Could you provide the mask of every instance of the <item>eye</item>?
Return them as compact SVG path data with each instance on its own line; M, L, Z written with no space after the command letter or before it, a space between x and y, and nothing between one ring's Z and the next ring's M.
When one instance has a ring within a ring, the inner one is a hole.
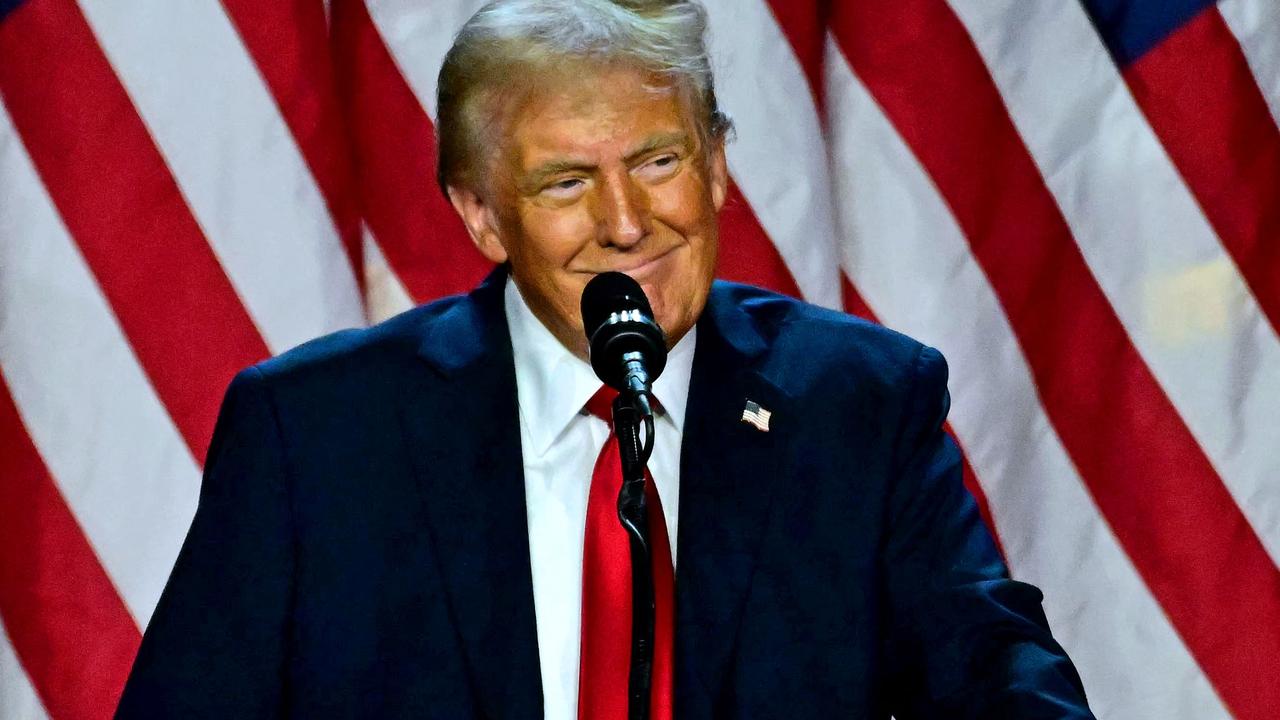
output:
M541 194L555 199L564 200L573 199L581 195L585 188L585 183L583 179L579 178L565 178L554 182L546 186L541 190Z
M642 177L651 181L662 181L674 175L680 167L680 157L674 153L667 153L650 159L636 169L636 173Z

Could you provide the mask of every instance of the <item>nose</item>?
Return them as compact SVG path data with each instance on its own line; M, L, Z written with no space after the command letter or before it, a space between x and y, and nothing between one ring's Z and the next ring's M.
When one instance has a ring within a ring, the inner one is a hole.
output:
M650 232L650 215L647 196L628 173L621 173L619 177L608 177L602 185L598 226L598 238L601 245L611 245L625 249L634 246Z

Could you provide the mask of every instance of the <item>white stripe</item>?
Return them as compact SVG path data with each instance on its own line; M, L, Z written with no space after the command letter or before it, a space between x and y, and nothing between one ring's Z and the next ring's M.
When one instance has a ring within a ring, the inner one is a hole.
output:
M1275 121L1280 125L1280 3L1275 0L1220 0L1218 8L1231 31L1238 40Z
M735 122L737 139L728 145L728 160L732 175L793 276L805 300L837 309L842 305L838 269L832 261L836 243L824 139L806 77L789 42L763 0L703 0L709 15L709 31L718 98Z
M983 486L1015 575L1042 587L1051 626L1078 666L1097 717L1133 717L1187 720L1227 716L1222 705L1097 510L1037 399L1029 369L990 284L970 253L965 237L930 179L838 51L829 44L827 68L835 191L848 200L839 207L845 267L864 298L883 321L941 349L950 362L953 401L951 421Z
M986 61L1022 136L1062 210L1088 264L1132 340L1275 561L1280 561L1280 463L1280 417L1273 400L1280 396L1280 342L1139 109L1080 5L1052 0L950 0Z
M48 716L29 678L16 655L2 621L0 619L0 705L5 720L47 720Z
M317 335L343 327L363 324L363 311L353 271L345 255L324 200L280 112L224 10L216 0L81 0L85 15L168 164L200 226L271 350L276 353Z
M486 0L451 0L447 2L422 3L418 0L366 0L366 5L375 28L409 88L432 122L435 123L437 79L445 55L451 46L457 31ZM372 234L365 228L364 240L366 287L369 318L373 323L386 319L413 306L414 302L401 280L390 266Z
M0 106L0 187L4 187L4 202L0 203L0 324L0 364L27 429L60 490L139 626L144 626L154 608L194 512L199 482L198 468L143 373L113 315L36 174L5 110Z
M363 241L366 293L370 322L380 322L413 307L414 302L398 277L391 268L370 231L364 226L363 231Z
M455 33L483 4L485 0L450 0L446 2L422 2L418 0L365 0L369 14L383 41L419 102L433 120L436 116L436 95L438 75L446 53L452 45Z

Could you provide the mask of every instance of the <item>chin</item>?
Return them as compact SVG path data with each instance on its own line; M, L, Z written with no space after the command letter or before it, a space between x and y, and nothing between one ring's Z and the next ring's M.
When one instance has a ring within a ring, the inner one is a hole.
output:
M703 296L699 297L695 290L694 294L682 297L675 303L666 303L664 296L652 294L645 288L654 312L655 319L666 334L669 342L673 345L678 335L682 335L688 332L696 322L698 314L698 309L704 306L706 290L702 290Z
M669 347L674 346L675 342L682 336L687 333L691 326L688 320L688 311L675 314L658 313L655 309L655 314L658 324L663 330L667 340Z
M675 314L669 311L669 306L659 288L654 287L647 283L641 284L642 290L649 301L655 319L664 332L668 331L668 326L674 322L676 318Z

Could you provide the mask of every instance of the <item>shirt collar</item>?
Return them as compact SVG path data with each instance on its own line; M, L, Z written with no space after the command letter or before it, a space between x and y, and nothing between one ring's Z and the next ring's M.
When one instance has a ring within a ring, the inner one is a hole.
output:
M504 293L504 305L511 337L520 414L534 453L541 457L579 413L601 384L589 363L571 353L536 317L523 298L514 280L509 278ZM654 394L663 409L659 419L671 423L678 432L682 431L689 387L696 336L696 327L681 339L669 353L666 368L654 384Z

